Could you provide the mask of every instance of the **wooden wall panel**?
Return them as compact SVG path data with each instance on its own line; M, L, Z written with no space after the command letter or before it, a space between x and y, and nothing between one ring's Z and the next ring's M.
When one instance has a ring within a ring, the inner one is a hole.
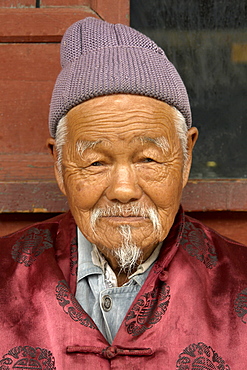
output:
M62 212L68 210L67 198L59 191L56 181L36 181L25 181L19 182L17 187L16 181L0 182L0 190L1 204L0 213L28 213L26 212L37 213L41 212L45 213ZM37 172L39 171L39 166L34 166L33 170Z
M63 6L61 7L79 6L90 6L91 4L91 0L40 0L40 7L56 7Z
M129 18L130 8L129 1L123 0L118 0L114 2L111 1L113 0L91 0L91 7L101 18L113 23L120 23L128 25L129 23Z
M18 8L31 7L35 8L38 5L39 8L46 7L59 7L84 6L90 6L91 0L38 0L40 1L32 0L0 0L0 8Z
M208 180L195 180L193 179L188 182L183 194L183 202L184 208L188 211L247 211L247 179L230 179Z
M40 42L44 43L49 42L60 42L63 34L68 27L73 23L88 16L99 17L91 8L84 6L77 8L55 8L29 9L25 8L21 9L0 9L0 42L11 42L9 43L17 42L21 43L30 42Z
M46 145L46 141L49 135L47 122L50 98L55 79L60 69L59 60L59 44L38 44L31 43L27 44L0 44L0 57L2 62L0 65L0 109L1 113L0 118L0 195L8 192L9 196L0 198L0 208L2 212L9 207L15 211L22 211L28 209L28 205L18 208L20 193L21 182L25 182L25 190L32 194L26 185L26 181L46 181L50 180L54 181L53 164ZM26 196L22 193L21 201L24 206ZM16 189L14 192L8 191L9 187L13 188L14 185ZM40 204L36 207L34 204L32 208L40 208Z
M29 6L35 7L36 1L37 0L0 0L0 8L16 8L31 7Z
M49 136L47 120L52 89L57 75L60 70L59 57L59 44L0 44L0 92L1 100L0 104L1 108L0 125L1 129L0 138L0 154L35 153L47 153L46 144L46 140Z

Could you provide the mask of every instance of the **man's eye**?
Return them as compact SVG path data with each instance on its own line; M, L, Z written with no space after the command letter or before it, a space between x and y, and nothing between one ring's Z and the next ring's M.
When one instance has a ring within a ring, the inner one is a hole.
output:
M153 162L155 161L151 158L144 158L143 162L146 163Z
M96 161L90 164L92 165L89 166L100 166L103 164L101 162L97 161Z

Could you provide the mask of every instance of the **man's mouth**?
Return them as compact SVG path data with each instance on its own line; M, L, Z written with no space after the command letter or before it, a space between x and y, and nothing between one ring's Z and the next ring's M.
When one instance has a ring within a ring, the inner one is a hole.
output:
M103 219L107 221L114 222L126 223L130 223L141 222L149 220L149 218L141 215L123 214L119 215L114 215L102 216L98 219Z
M127 212L117 213L119 214L112 213L114 214L103 215L99 217L120 217L129 218L127 217L134 218L136 217L141 218L147 218L149 217L142 214L134 214L130 212L126 211Z

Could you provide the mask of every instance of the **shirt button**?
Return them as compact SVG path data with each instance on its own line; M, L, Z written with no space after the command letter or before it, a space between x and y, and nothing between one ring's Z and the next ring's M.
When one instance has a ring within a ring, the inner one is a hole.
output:
M102 297L102 306L103 310L107 312L111 310L112 306L112 300L110 296L108 295L106 295Z

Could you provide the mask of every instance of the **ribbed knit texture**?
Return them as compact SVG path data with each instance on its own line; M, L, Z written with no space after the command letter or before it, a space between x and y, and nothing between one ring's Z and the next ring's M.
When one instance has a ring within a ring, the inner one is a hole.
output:
M189 101L186 89L177 71L167 58L163 50L156 45L150 38L127 26L119 24L115 25L95 18L87 18L72 24L64 34L61 44L61 63L62 69L57 79L53 92L50 109L49 122L50 133L54 138L58 121L73 107L89 99L99 96L123 93L142 95L155 98L175 107L184 115L187 125L191 127L191 114Z

